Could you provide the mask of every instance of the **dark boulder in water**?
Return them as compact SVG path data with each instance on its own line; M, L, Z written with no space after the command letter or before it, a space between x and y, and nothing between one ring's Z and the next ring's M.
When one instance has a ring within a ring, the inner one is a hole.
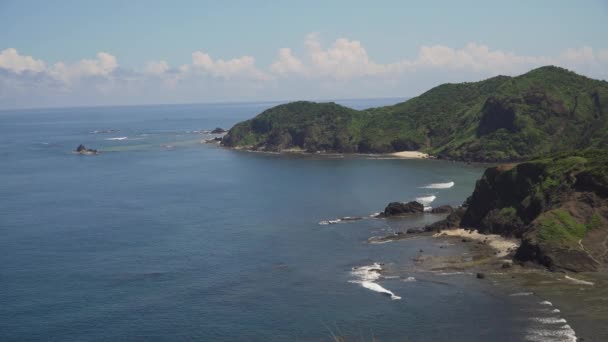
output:
M403 215L423 213L424 212L424 208L423 204L415 201L405 203L401 202L392 202L388 204L383 213L380 214L379 217L384 217L399 216Z
M84 146L85 145L80 144L74 152L78 154L87 155L94 155L98 154L98 151L95 149L89 149Z
M211 131L212 134L220 134L228 132L225 129L218 127Z

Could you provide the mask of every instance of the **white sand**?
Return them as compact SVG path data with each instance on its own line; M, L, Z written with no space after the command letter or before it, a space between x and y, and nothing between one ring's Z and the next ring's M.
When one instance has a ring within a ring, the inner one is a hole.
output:
M443 235L460 237L478 241L483 241L485 240L487 244L498 252L497 257L501 258L509 254L509 249L513 249L519 247L519 241L515 239L506 238L499 235L487 234L481 234L475 230L471 231L460 228L458 229L444 230L432 236L437 237Z
M398 152L392 153L389 155L396 157L414 159L420 159L429 158L429 155L425 153L417 151L401 151L403 152Z

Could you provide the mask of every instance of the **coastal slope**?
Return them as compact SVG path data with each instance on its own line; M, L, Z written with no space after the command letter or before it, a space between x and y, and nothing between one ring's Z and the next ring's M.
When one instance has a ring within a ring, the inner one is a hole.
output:
M540 155L580 148L608 146L608 82L588 78L558 67L545 66L516 77L498 76L479 82L440 85L419 96L398 104L358 111L334 103L294 102L270 108L252 119L239 123L230 129L221 142L226 147L275 152L288 151L358 153L389 153L403 151L422 151L445 159L498 162L527 160Z
M591 149L577 152L562 153L518 164L510 164L489 168L478 182L472 195L467 201L465 210L460 221L454 224L466 228L476 228L480 233L495 234L520 238L522 242L515 256L519 261L534 261L555 270L580 271L596 271L605 270L608 263L608 150Z

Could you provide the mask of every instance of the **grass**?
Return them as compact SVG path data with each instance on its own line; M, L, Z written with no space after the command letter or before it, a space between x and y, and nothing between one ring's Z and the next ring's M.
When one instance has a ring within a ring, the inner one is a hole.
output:
M556 244L564 245L572 247L578 247L578 243L586 234L588 230L588 226L578 222L564 209L556 209L544 213L538 219L539 230L538 231L537 236L540 241Z

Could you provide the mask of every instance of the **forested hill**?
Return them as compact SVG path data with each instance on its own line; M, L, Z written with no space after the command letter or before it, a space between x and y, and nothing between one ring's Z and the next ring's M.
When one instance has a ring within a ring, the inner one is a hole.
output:
M498 76L479 82L441 85L405 102L394 105L358 111L333 103L294 102L270 108L254 118L235 125L222 140L223 146L266 151L298 150L349 153L385 153L409 150L420 150L442 158L476 161L504 161L523 160L553 152L593 147L608 148L608 82L591 79L559 67L545 66L516 77Z

